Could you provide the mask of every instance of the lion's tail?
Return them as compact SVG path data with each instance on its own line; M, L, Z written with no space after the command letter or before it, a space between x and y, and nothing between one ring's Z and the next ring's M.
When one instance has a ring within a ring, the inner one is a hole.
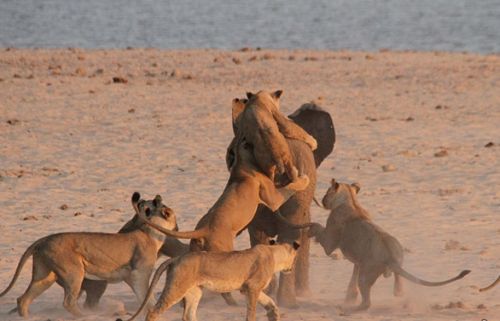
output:
M19 276L25 264L28 259L33 253L36 248L41 242L46 240L48 236L38 240L28 247L21 257L18 264L14 275L10 283L6 289L2 292L0 293L0 297L1 297L8 293L12 287L13 287Z
M145 218L140 215L139 216L139 217L144 223L168 236L181 239L199 239L205 237L209 231L205 228L201 228L196 230L190 231L176 231L167 229L152 222L146 218Z
M402 276L408 280L414 283L426 286L441 286L455 281L461 279L471 272L470 270L464 270L458 275L450 279L442 281L436 282L432 282L424 280L421 279L411 274L403 269L400 265L395 262L393 262L389 264L389 266L393 271L394 272Z
M275 213L275 214L279 221L286 225L288 227L294 229L301 229L308 228L312 227L315 223L307 223L297 224L290 222L287 218L283 216L279 210L278 209Z
M480 293L481 292L489 290L497 285L500 281L500 276L498 276L498 278L490 285L486 287L479 289Z
M133 321L143 310L147 304L153 292L154 288L158 282L161 276L166 270L173 262L176 258L170 258L159 266L154 275L143 302L142 303L138 310L132 317L125 321ZM119 318L115 320L118 321L123 321L123 320Z

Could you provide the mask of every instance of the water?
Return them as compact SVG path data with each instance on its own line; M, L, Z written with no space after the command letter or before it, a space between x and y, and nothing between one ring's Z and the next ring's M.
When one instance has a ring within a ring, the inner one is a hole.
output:
M500 0L381 0L377 1L345 0L320 0L316 1L280 0L227 1L221 0L69 0L0 0L0 47L78 47L91 48L140 47L177 48L220 48L231 49L243 47L333 49L376 50L383 48L397 49L463 51L486 53L500 53Z

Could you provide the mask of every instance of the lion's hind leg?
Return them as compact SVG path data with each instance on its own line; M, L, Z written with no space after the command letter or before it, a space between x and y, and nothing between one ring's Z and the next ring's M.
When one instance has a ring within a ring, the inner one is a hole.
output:
M395 273L394 274L394 282L393 295L397 297L400 297L404 295L403 285L403 281L402 278L399 274Z
M154 307L150 309L146 316L146 321L153 321L157 320L160 315L171 307L185 297L190 288L189 283L193 284L187 280L184 280L184 282L176 282L170 278L173 276L169 274L167 277L168 278L166 287L164 289L160 297ZM188 309L188 304L195 308L198 306L193 304L194 301L188 302L186 300L184 307L184 313L183 317L189 314L186 310ZM194 290L191 294L192 296L195 294Z
M345 300L345 303L353 303L356 301L359 291L358 286L359 270L359 266L355 264L353 268L353 272L349 283Z
M370 266L360 266L358 281L358 285L361 293L362 300L361 304L356 307L348 310L352 312L367 310L371 304L370 292L373 285L377 279L384 271L384 267Z
M17 310L19 314L24 317L28 317L28 308L32 301L46 290L55 282L57 278L56 274L52 271L44 264L38 260L34 256L33 261L33 267L32 280L24 294L17 299Z

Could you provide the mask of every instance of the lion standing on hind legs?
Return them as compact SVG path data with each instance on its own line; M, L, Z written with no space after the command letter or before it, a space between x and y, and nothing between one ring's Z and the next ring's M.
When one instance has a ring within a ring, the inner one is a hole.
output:
M251 93L247 93L248 100L234 99L232 105L233 129L236 136L244 139L253 146L253 151L258 167L274 182L276 174L285 174L288 180L293 182L297 179L298 171L293 161L290 149L285 138L299 140L305 142L314 151L317 147L317 141L303 129L285 116L279 111L279 99L282 94L282 89L271 93L262 90L255 94Z
M314 151L304 140L294 139L285 135L293 163L301 173L308 175L310 182L305 190L297 192L279 208L279 213L291 223L300 225L310 222L310 206L312 202L316 185L316 169L333 150L335 142L335 131L331 115L316 104L308 103L303 105L290 115L288 121L292 121L314 138L317 142L317 147ZM277 297L280 306L297 307L296 296L309 294L309 239L305 230L300 231L283 222L278 215L273 215L272 211L264 206L259 206L252 221L248 227L251 245L268 244L270 238L278 236L278 240L297 240L301 245L297 257L296 263L292 273L286 274L281 273ZM237 119L233 114L233 128L235 132L235 136L227 148L226 161L229 170L234 162L235 149L237 146L238 128ZM240 100L233 100L233 110L235 102L239 103Z
M387 278L393 271L395 280L394 287L394 295L399 296L403 295L402 277L414 283L426 286L441 286L458 280L469 274L471 270L464 270L458 275L448 280L437 282L426 281L414 276L402 268L403 256L403 248L397 239L372 222L367 211L361 207L356 196L360 189L359 184L351 184L339 183L332 179L331 184L322 201L324 207L331 210L325 227L317 223L312 223L308 234L319 242L328 256L337 248L340 248L345 257L354 264L353 273L347 290L346 303L354 303L357 298L359 292L361 292L362 302L354 308L347 308L345 312L352 312L366 310L371 306L370 294L371 288L382 273Z

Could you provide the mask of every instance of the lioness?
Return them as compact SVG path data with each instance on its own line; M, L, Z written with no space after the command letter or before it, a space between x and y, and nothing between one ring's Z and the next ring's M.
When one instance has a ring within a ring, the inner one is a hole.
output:
M54 234L41 238L28 247L20 259L13 278L7 288L1 293L0 297L4 295L12 288L28 258L33 255L33 264L32 281L24 294L17 299L17 311L22 316L27 317L30 303L57 281L64 289L64 297L63 306L71 313L76 316L80 316L81 312L77 304L81 286L84 278L114 282L125 281L133 290L139 302L143 301L149 285L149 279L157 259L157 254L166 236L144 224L140 229L128 233L118 234L75 232ZM136 192L132 197L134 207L144 213L145 219L165 228L175 228L176 222L175 214L167 207L157 206L152 209L147 206L146 202L140 199L140 194ZM161 203L161 198L158 194L155 199L155 203Z
M322 246L326 254L330 255L333 250L340 248L345 257L354 264L353 274L348 287L346 301L351 302L356 300L359 286L361 293L362 303L351 311L367 310L370 305L370 289L380 275L390 276L390 271L394 272L395 281L394 288L394 296L402 295L402 289L401 276L415 283L427 286L440 286L462 278L471 272L465 269L457 276L448 280L439 282L431 282L419 279L403 269L401 265L403 260L403 248L399 241L372 222L367 212L360 205L356 196L360 189L359 185L353 184L338 183L332 178L331 185L322 200L324 207L332 211L327 220L326 228L314 222L308 233L316 239Z
M191 250L222 251L232 251L234 239L239 232L246 228L252 219L259 204L263 204L275 211L290 197L297 191L303 190L308 186L309 178L305 175L298 176L296 181L278 189L268 177L260 172L256 166L252 146L242 139L237 145L235 155L236 159L230 171L230 176L227 184L222 194L209 211L198 222L194 231L175 231L158 226L149 220L144 222L169 236L184 239L192 239L190 245Z
M264 204L274 212L297 191L304 190L309 185L309 179L307 175L300 175L296 181L278 189L271 179L259 171L255 162L252 145L249 144L241 137L236 143L235 154L235 160L230 170L230 177L222 194L209 211L199 220L194 231L175 231L164 228L146 220L144 222L169 236L185 239L191 239L190 246L190 251L232 251L234 247L233 240L240 232L246 228L253 218L259 204ZM236 305L235 300L228 294L223 294L225 301L231 305Z
M102 280L93 280L86 278L83 281L81 288L81 293L86 292L86 296L84 304L84 308L94 309L98 304L100 299L104 293L107 287L107 282ZM166 237L164 242L158 253L166 256L173 257L179 256L188 252L189 248L189 245L181 242L178 239L170 237ZM138 217L137 213L135 212L134 216L122 226L118 233L128 233L141 228L144 223ZM157 202L157 199L144 201L143 207L148 207L152 209L152 211L161 210L165 210L165 205L161 202ZM178 229L176 225L175 230Z
M279 110L279 99L282 94L281 89L272 93L260 90L257 94L247 93L248 101L236 99L234 99L232 107L233 127L236 136L244 137L248 142L254 146L254 154L257 164L264 173L274 182L275 174L286 174L289 180L294 182L297 177L297 170L294 165L288 144L286 138L294 139L303 141L309 145L313 151L317 148L317 141L303 129L285 116Z
M272 299L262 291L268 285L274 273L281 271L291 271L299 244L295 242L291 245L286 243L273 245L258 245L248 250L227 252L192 252L177 258L167 260L156 271L143 304L135 314L127 321L132 321L141 313L152 293L155 286L163 272L168 268L165 288L154 308L147 313L146 321L155 321L161 313L168 309L183 298L185 299L183 321L197 321L196 315L197 307L202 295L202 287L219 292L226 292L238 289L247 296L247 320L252 321L256 320L256 303L261 304L266 310L269 321L277 321L280 317L278 308Z

